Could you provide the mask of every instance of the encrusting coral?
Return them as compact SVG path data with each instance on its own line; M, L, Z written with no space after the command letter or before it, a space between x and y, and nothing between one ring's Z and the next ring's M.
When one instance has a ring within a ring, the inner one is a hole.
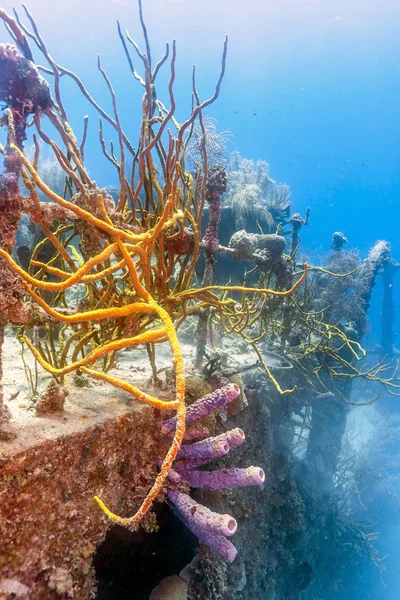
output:
M55 380L51 380L48 385L46 391L40 397L35 406L35 413L40 416L63 412L65 400L68 394L67 390L63 389Z
M7 145L0 148L4 156L4 169L0 182L6 209L2 212L0 262L3 279L13 291L13 305L7 305L9 289L2 290L0 297L2 327L8 322L21 326L20 336L40 364L62 385L68 373L84 374L122 389L154 408L176 412L171 443L152 487L133 517L120 517L113 514L97 496L98 503L111 520L126 526L137 526L163 487L180 450L193 410L185 408L185 369L177 331L189 315L212 309L226 329L240 333L260 316L266 296L286 297L294 293L307 276L308 268L306 264L292 286L278 290L263 287L216 285L212 283L212 268L218 244L217 235L221 195L225 188L225 176L220 167L208 168L206 151L194 175L185 170L185 155L196 118L203 130L202 111L217 99L225 69L227 38L224 44L221 70L212 96L201 103L193 71L193 106L190 116L181 125L176 122L174 89L176 50L175 40L154 67L140 0L139 10L146 48L145 54L128 34L118 31L131 72L144 88L140 134L137 150L129 141L122 126L115 92L99 57L98 66L110 95L114 113L110 115L94 100L78 76L57 63L50 54L29 11L24 7L32 32L1 10L0 16L7 25L18 47L1 46L0 55L5 61L7 73L22 72L22 82L17 91L9 94L6 80L2 86L6 112L1 124L7 128ZM74 80L86 100L101 114L99 136L103 155L115 166L119 181L117 203L93 181L84 163L85 143L88 131L88 118L84 119L80 144L69 123L61 92L61 76ZM145 344L156 380L155 347L162 343L169 343L174 368L175 386L168 399L159 399L110 373L117 351ZM38 260L39 245L34 249L27 271L12 258L16 228L24 212L43 230L46 242L53 245L53 256L46 263ZM28 114L32 118L37 134L52 151L65 174L65 195L61 196L44 182L38 170L40 146L34 134L35 153L32 162L24 155L23 146ZM262 483L262 471L239 471L221 477L220 485L245 485ZM170 109L166 108L155 92L155 81L160 68L169 59L170 68L168 87ZM31 38L49 65L40 69L53 79L53 98L48 85L38 72L27 41ZM202 246L206 254L206 268L203 285L195 288L194 271ZM198 225L207 199L211 207L210 224L202 244ZM113 144L107 149L103 135L104 119L116 132L118 153ZM145 69L142 77L134 66L127 44L132 45ZM61 142L54 142L40 123L45 117ZM193 480L197 475L192 470L187 477ZM36 336L34 326L39 326L41 334ZM35 77L34 85L23 84ZM48 201L40 202L39 191ZM19 179L27 194L23 195Z
M260 234L248 233L244 230L239 230L231 237L228 248L232 249L232 256L240 260L249 260L253 262L264 266L264 268L272 267L282 256L286 245L286 241L284 237L276 234Z

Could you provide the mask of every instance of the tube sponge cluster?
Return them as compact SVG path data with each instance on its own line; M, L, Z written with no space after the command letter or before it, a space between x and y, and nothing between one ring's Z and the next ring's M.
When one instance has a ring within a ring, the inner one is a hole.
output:
M245 434L239 427L220 435L192 443L182 445L177 456L177 461L169 475L167 497L177 515L202 543L206 544L228 562L233 562L238 551L228 538L237 532L237 522L232 516L219 514L198 503L180 488L194 487L213 490L260 485L265 481L265 473L261 468L252 466L245 468L222 469L211 471L201 471L196 468L207 464L216 458L226 455L233 448L242 444L245 440ZM207 395L190 406L186 414L186 425L188 426L209 415L216 410L225 406L240 395L240 387L231 383ZM167 434L174 430L176 419L171 419L162 423L162 433Z

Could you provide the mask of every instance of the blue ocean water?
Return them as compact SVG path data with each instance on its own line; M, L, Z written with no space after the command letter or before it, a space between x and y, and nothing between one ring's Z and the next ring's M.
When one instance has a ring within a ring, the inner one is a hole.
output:
M390 240L394 259L400 260L400 2L392 0L144 0L144 9L155 58L163 53L165 40L177 39L177 76L175 92L180 120L190 114L192 65L196 63L197 85L203 99L212 93L219 70L224 34L229 36L227 70L219 98L209 112L222 130L229 129L232 134L230 149L238 149L245 158L264 159L270 164L270 176L291 186L294 209L304 215L307 206L311 208L310 227L304 228L302 235L303 249L318 257L329 251L332 232L339 230L345 232L350 244L364 255L377 239ZM119 106L128 134L134 136L138 126L141 89L131 76L116 31L117 18L136 40L142 41L135 0L30 0L28 5L38 24L51 54L62 64L79 74L94 97L107 109L111 108L105 85L96 65L98 53L118 95ZM388 572L384 577L387 587L357 591L357 599L397 600L399 587L400 543L397 533L400 523L391 515L393 526L378 540L382 554L391 553L387 560ZM71 82L65 82L64 98L70 120L76 131L82 131L82 115L89 114L89 132L98 131L97 116L79 95ZM86 150L90 172L100 186L115 183L114 168L102 160L96 135L91 135ZM371 331L368 342L371 347L378 341L382 298L378 282L370 313ZM400 279L395 284L395 301L400 305ZM11 12L13 2L3 0L2 7ZM160 87L166 89L167 77L166 73L160 77ZM400 329L398 317L394 326Z

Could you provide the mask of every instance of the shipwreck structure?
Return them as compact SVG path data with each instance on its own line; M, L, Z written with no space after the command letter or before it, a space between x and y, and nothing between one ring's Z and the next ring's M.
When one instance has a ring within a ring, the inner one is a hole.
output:
M5 106L1 123L4 134L0 195L0 598L95 598L119 597L106 577L109 552L114 553L119 542L133 550L151 548L143 574L119 557L125 590L135 589L136 598L243 599L311 597L327 567L313 549L316 537L336 511L335 480L353 381L366 379L396 393L399 384L385 358L367 367L362 342L372 287L379 271L392 278L393 263L388 242L376 242L365 260L344 249L345 237L339 231L333 235L332 252L323 265L309 265L301 254L301 232L311 217L291 213L288 188L262 175L267 198L256 198L247 213L241 203L247 199L237 180L227 206L223 203L231 172L208 151L209 137L203 113L218 97L225 70L228 39L224 41L220 71L212 97L201 101L193 70L191 110L183 123L176 122L174 89L176 50L175 41L155 65L139 0L145 51L117 25L129 70L143 88L142 121L136 143L126 137L113 84L98 58L98 70L107 87L114 112L107 113L76 74L59 64L48 49L30 12L24 7L27 25L0 9L0 15L14 43L0 45L0 98ZM104 157L115 167L118 185L113 191L96 186L85 164L86 139L92 133L86 116L79 135L72 130L62 96L62 78L70 78L101 118L97 134ZM63 190L55 189L44 179L41 158L44 146L51 153L62 176ZM161 101L156 88L158 72L169 66L168 102ZM221 242L220 235L226 211L236 214L237 230ZM166 532L172 528L184 545L184 553L178 542L167 550L180 569L165 560ZM17 234L26 221L32 234L30 246L17 244ZM227 263L235 281L222 280L215 266ZM31 159L25 152L28 125L32 127L34 151ZM360 533L356 552L371 552L370 540ZM103 133L104 121L115 131L115 142L107 146ZM382 346L391 346L390 313L384 327ZM263 234L254 226L261 214L269 230ZM39 68L32 47L47 64ZM391 300L387 283L386 314L390 312ZM335 577L335 559L330 562L331 576Z

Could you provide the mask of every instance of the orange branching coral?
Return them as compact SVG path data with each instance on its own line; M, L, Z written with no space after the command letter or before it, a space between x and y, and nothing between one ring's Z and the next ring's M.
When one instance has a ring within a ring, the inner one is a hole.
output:
M288 295L294 292L307 275L307 267L292 289L276 292L271 289L223 286L193 287L194 271L200 250L199 225L205 202L207 170L207 154L194 175L185 170L185 155L196 118L202 126L202 111L217 98L225 69L227 38L224 44L221 69L213 95L201 103L193 75L193 107L187 120L180 124L175 120L175 100L173 88L175 76L176 44L172 44L168 90L170 109L166 108L156 93L155 81L160 68L169 58L169 44L163 58L153 67L146 27L142 23L146 49L144 54L128 34L119 33L132 74L144 88L141 123L138 147L134 148L122 128L116 95L109 78L98 59L98 67L110 94L114 113L110 115L93 99L78 76L57 63L49 53L29 12L25 9L32 31L18 23L41 51L49 66L40 68L52 78L54 98L50 107L34 112L33 120L38 135L54 154L65 175L65 193L62 197L43 182L38 165L40 149L35 136L36 153L33 162L27 159L20 145L9 138L7 151L17 162L28 197L19 194L36 224L43 229L44 239L32 253L29 269L25 270L14 261L8 247L0 250L0 257L19 278L32 302L48 315L48 321L42 325L42 336L35 335L27 325L23 329L23 339L41 365L61 382L68 373L79 371L125 390L139 400L159 409L177 411L177 425L173 439L154 484L136 513L127 519L114 515L97 496L98 503L110 519L123 525L135 525L141 520L162 488L182 442L185 431L185 395L184 362L176 331L188 316L203 307L214 307L226 330L240 334L258 318L268 294ZM115 166L119 182L116 203L107 191L99 189L85 166L84 155L88 124L85 117L82 140L79 144L69 123L61 92L61 76L72 79L85 97L100 114L99 138L104 157ZM108 372L119 350L145 344L154 363L154 345L169 342L175 373L175 390L170 400L160 400ZM115 130L118 150L112 145L107 149L103 135L103 120ZM41 117L46 117L63 143L56 143L42 128ZM129 42L144 66L143 77L135 70L128 47ZM37 258L44 243L51 248L47 262ZM47 198L47 203L40 203L39 192Z

